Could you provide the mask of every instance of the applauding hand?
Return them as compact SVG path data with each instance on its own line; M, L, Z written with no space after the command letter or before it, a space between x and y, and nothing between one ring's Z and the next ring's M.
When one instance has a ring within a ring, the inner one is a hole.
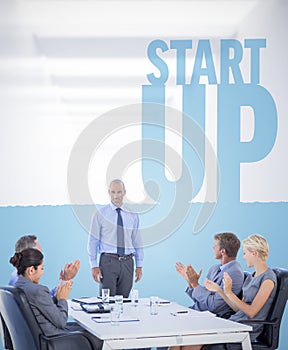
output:
M57 288L56 294L55 296L57 300L63 299L67 300L69 296L70 292L72 288L73 281L71 280L65 281L60 280L60 281Z
M72 263L67 263L64 268L64 272L63 270L61 270L60 275L60 279L67 281L73 279L76 275L78 272L80 268L80 260L76 260Z
M182 264L181 262L177 262L175 266L177 272L189 283L188 277L186 271L187 271L187 267Z
M198 274L191 265L188 265L187 268L186 273L188 278L189 284L192 288L193 288L197 287L199 284L198 282L200 277L202 273L202 269L201 269Z
M223 277L223 281L224 287L223 289L225 293L226 294L228 295L231 291L232 293L232 280L228 273L226 272L224 272Z
M220 286L216 283L206 278L204 285L206 289L212 292L219 292L221 290Z

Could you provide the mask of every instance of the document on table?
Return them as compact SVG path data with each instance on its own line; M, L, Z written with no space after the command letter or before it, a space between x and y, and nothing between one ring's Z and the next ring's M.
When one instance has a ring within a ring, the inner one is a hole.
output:
M102 302L102 298L100 297L84 297L80 298L73 298L72 301L77 303L88 304L93 304L97 303ZM110 297L109 299L109 303L113 303L115 302L115 298L114 297ZM127 298L124 298L123 301L124 303L129 302L131 302L131 299Z
M109 314L109 316L104 315L102 316L95 316L91 317L92 320L98 323L109 323L111 322L111 318ZM128 316L121 315L119 322L132 322L139 321L139 318L127 315Z

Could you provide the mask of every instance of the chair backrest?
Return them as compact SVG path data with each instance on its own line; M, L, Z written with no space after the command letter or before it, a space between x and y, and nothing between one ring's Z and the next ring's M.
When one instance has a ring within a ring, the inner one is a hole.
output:
M10 286L0 287L0 310L2 317L9 332L12 342L14 350L15 349L35 350L40 349L40 337L42 332L37 322L33 312L29 304L23 291L17 288Z
M272 268L277 277L277 288L275 297L268 316L267 321L273 321L273 324L266 324L262 333L259 337L259 340L268 346L269 349L277 349L279 344L279 340L280 328L281 320L284 312L288 297L288 270L281 268Z
M246 271L244 271L244 279L243 283L244 283L247 277L250 276L250 272ZM238 295L238 298L241 299L243 298L243 290L242 288Z
M13 350L13 347L9 331L8 330L5 322L0 312L0 334L2 342L2 345L4 349Z

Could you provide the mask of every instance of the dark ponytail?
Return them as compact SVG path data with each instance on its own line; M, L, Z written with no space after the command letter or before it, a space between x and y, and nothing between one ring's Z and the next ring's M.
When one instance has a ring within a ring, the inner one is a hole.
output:
M29 249L26 249L21 252L16 252L13 257L10 258L10 262L17 270L18 275L24 275L27 268L33 266L34 266L36 270L37 268L42 262L44 257L42 253L39 250L31 248L27 248Z

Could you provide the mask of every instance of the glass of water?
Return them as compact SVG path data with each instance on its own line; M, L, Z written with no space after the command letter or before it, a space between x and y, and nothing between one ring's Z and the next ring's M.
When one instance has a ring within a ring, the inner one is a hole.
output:
M110 316L111 318L111 324L114 325L119 325L120 321L120 316L121 314L120 305L116 303L111 306Z
M109 304L110 291L111 290L107 288L103 288L102 291L102 302L105 304Z
M157 315L158 313L158 297L156 296L151 296L150 299L150 315Z
M131 294L131 300L132 304L136 306L138 304L139 300L139 291L136 289L132 289Z
M118 304L120 308L120 312L123 313L123 295L115 295L115 304Z

